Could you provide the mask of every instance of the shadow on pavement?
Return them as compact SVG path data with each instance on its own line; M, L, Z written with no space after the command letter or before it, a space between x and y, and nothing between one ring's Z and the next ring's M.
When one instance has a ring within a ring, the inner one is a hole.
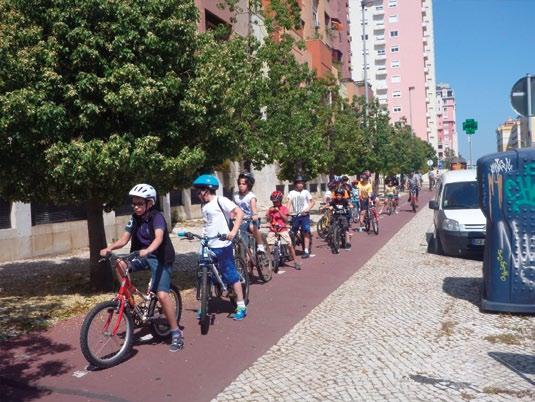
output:
M528 355L512 353L496 352L489 352L488 355L507 367L513 371L530 384L535 386L535 382L525 375L535 375L535 355Z
M449 295L458 299L466 300L478 307L481 307L481 294L482 278L472 277L474 278L452 277L444 278L442 289Z
M51 391L40 387L36 384L38 380L44 377L55 377L66 373L72 368L63 361L59 360L52 360L44 361L44 357L67 351L73 349L70 345L58 343L37 333L27 338L8 341L2 343L0 353L0 393L2 400L11 401L29 401L49 395Z

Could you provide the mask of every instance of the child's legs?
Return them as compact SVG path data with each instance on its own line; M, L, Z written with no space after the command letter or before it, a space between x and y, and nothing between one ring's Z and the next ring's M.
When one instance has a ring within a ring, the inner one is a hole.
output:
M303 234L304 240L304 248L308 250L310 246L310 235L311 231L310 224L310 215L306 215L301 217L302 218L301 223L301 229Z
M244 301L240 277L234 261L233 248L232 246L233 245L221 248L216 248L210 249L216 254L217 260L217 267L219 271L224 282L228 285L232 286L236 294L238 301Z
M256 223L252 223L250 226L252 233L255 238L257 243L257 248L258 246L259 245L263 245L264 243L262 236L262 234L257 226L257 224Z
M172 330L178 328L178 324L176 318L176 307L173 303L173 301L169 295L171 284L171 267L167 266L161 265L156 258L146 258L151 270L151 290L157 293L160 302L167 320Z

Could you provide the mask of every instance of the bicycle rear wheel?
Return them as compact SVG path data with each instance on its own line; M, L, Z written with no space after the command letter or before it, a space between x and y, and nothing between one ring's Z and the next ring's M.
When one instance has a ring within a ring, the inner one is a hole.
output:
M272 270L271 262L268 256L263 252L257 252L257 258L256 265L258 274L260 279L265 283L269 282L272 278L273 271Z
M155 317L151 322L150 330L152 335L156 338L162 339L166 338L171 335L170 328L166 317L164 313L163 307L158 299L157 299L153 317ZM180 321L182 310L182 301L179 289L176 286L172 285L168 296L172 303L175 309L177 325Z
M247 271L245 262L240 258L235 258L236 268L240 278L240 282L242 286L242 290L244 299L246 306L249 302L249 292L250 280ZM237 300L236 296L231 296L230 301L235 308L237 305Z
M82 353L88 362L94 366L100 368L109 368L119 363L125 359L131 350L133 342L133 332L134 324L128 306L126 306L121 313L121 303L117 300L113 300L100 303L97 305L87 314L82 325L80 333L80 344Z

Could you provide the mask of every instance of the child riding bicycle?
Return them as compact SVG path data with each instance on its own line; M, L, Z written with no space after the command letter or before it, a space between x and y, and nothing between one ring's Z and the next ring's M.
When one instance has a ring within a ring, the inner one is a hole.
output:
M202 214L204 223L203 234L209 237L214 237L220 234L227 233L226 240L221 240L216 238L209 241L208 246L216 255L216 266L226 284L232 286L237 298L237 304L236 311L230 316L235 320L243 320L247 314L247 308L245 304L240 277L237 271L234 259L232 240L236 235L241 225L244 213L235 203L225 197L218 197L215 192L219 187L219 182L215 176L209 175L201 175L194 180L193 187L197 190L197 194L202 203ZM231 213L236 218L233 227L231 227L230 220Z
M265 252L262 236L258 228L259 226L259 219L257 209L257 199L254 193L251 191L255 181L254 177L249 173L241 173L237 180L238 188L238 192L234 194L234 201L241 209L244 213L244 217L240 229L240 235L246 247L249 247L249 238L248 233L251 233L256 238L257 252Z
M341 224L345 238L345 247L347 250L351 249L351 237L349 231L350 224L348 216L350 216L350 211L353 207L353 204L345 197L345 190L340 187L335 190L334 198L330 204L330 208L333 212L334 216L341 222Z
M278 234L288 247L291 256L294 263L294 268L299 271L301 268L300 264L296 262L296 255L286 224L288 221L289 212L286 206L282 205L283 195L281 191L275 191L271 194L270 198L273 203L273 206L269 208L266 214L266 218L270 225L269 231L267 237L268 248L276 243L276 234Z
M124 232L118 240L100 251L100 256L107 256L115 249L123 248L131 239L131 252L139 251L138 255L131 260L131 266L134 271L145 269L151 269L151 292L157 292L158 299L162 305L164 313L171 329L171 342L169 350L175 352L183 348L183 336L178 326L175 309L169 296L171 280L171 271L175 256L175 251L168 234L166 221L161 212L154 208L157 195L156 190L149 184L138 184L130 190L129 195L132 199L132 205L134 212L126 227Z
M304 188L305 180L303 176L299 175L294 178L294 184L295 188L289 194L287 207L291 215L296 215L292 222L292 231L296 234L300 228L304 236L304 253L302 258L309 258L310 254L310 238L311 234L310 225L310 210L314 205L314 201L309 191Z

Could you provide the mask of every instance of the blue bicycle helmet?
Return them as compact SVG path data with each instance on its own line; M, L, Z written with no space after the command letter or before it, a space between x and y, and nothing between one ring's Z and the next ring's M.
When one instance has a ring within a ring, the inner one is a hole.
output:
M219 182L217 178L215 176L211 175L205 175L207 174L197 177L193 183L193 187L198 188L206 188L214 190L217 190L219 187Z

